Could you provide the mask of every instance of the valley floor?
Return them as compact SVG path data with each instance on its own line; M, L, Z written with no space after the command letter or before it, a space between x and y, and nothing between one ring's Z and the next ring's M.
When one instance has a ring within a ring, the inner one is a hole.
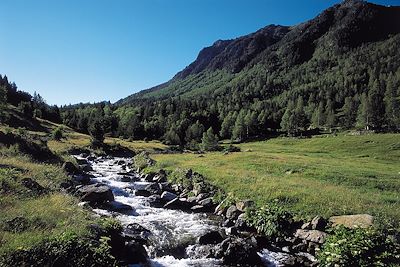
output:
M317 215L328 216L341 214L360 213L368 213L376 216L378 223L391 224L397 227L400 219L400 134L376 134L356 136L342 134L337 136L321 136L308 139L279 138L265 141L240 144L241 152L225 154L218 152L201 155L188 153L180 154L157 154L152 156L157 162L157 168L173 169L178 168L190 168L206 176L216 185L233 194L235 198L243 199L250 198L261 204L274 200L286 205L302 217L311 217Z

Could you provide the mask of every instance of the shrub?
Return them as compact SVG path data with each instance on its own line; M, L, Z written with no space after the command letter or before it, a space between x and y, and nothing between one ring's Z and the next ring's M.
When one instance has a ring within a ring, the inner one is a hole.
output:
M351 229L341 226L332 230L321 250L316 254L322 266L392 266L400 264L400 250L387 235L372 228L366 229L359 228Z
M292 225L293 221L293 215L288 211L281 206L273 202L261 208L251 208L246 211L246 220L249 225L255 227L258 232L265 235L269 237L282 237L288 235Z
M149 156L147 152L141 152L133 157L133 162L132 164L134 168L142 170L149 166L154 165L155 162Z
M51 136L53 140L60 141L63 137L63 131L62 127L58 127L56 128L55 128L52 132Z

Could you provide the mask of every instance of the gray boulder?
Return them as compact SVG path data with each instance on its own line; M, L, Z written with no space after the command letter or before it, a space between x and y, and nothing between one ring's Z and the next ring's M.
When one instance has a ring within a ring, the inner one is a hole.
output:
M161 199L166 202L168 202L178 197L176 194L166 191L164 191L161 195Z
M297 229L296 234L295 232L295 237L308 241L321 244L324 243L327 236L328 235L324 232L317 230L313 230Z
M87 201L91 203L102 203L107 202L115 200L114 199L113 193L109 187L101 183L95 183L97 184L88 185L80 187L76 192L80 195L80 199L83 201Z
M368 214L358 214L356 215L352 215L334 216L329 218L329 222L331 222L333 227L334 226L342 225L349 228L358 228L356 227L363 228L367 228L373 226L374 221L374 217Z
M226 212L226 218L230 220L236 220L238 217L242 212L238 210L236 206L233 205L229 207Z

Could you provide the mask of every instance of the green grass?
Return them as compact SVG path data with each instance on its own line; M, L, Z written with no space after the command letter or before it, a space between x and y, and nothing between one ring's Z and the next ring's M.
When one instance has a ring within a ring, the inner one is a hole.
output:
M353 213L369 213L378 217L378 222L385 224L389 223L397 226L400 219L400 134L374 134L361 136L329 136L307 139L278 138L267 141L247 143L239 145L241 152L224 155L220 152L208 153L201 157L195 154L166 154L152 155L157 162L157 167L173 170L178 167L183 168L190 168L203 174L215 184L232 193L237 199L251 198L259 204L276 199L302 217L308 217L319 215L327 217L333 215Z
M78 201L75 197L62 193L58 189L59 183L67 179L66 175L62 170L60 166L34 162L27 156L22 155L16 156L11 149L3 148L0 148L0 208L1 212L0 223L0 254L23 249L28 249L49 238L71 231L78 235L86 234L88 230L86 226L93 221L93 217L86 211L77 205ZM49 194L39 195L33 194L20 183L23 178L31 178L49 190ZM21 228L18 230L10 224L11 220L19 217L23 218L24 222Z

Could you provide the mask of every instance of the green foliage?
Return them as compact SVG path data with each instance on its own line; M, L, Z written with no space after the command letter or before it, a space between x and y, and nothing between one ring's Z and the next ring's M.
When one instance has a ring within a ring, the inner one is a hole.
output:
M154 160L152 160L147 152L141 152L133 157L133 161L132 165L135 169L139 169L142 170L154 164Z
M51 136L53 140L60 141L63 137L63 129L62 127L58 127L56 128L52 131Z
M101 121L99 120L94 120L89 127L89 132L91 136L92 140L91 141L91 145L94 147L102 147L104 140L104 129Z
M260 208L251 208L246 211L246 220L249 225L255 227L259 233L263 234L269 237L279 237L286 236L290 232L293 221L293 215L282 206L275 202L271 202L266 205Z
M219 149L218 141L218 137L215 135L214 134L213 130L211 127L206 131L208 132L203 133L201 148L206 151L214 151Z
M357 229L351 229L341 226L332 230L322 248L317 254L321 266L393 266L400 263L400 249L386 234L371 228L369 229L355 228Z
M71 232L67 232L53 238L44 241L29 249L23 249L23 248L8 252L7 254L0 255L0 266L63 266L116 266L116 260L111 254L111 248L107 241L109 241L104 237L97 241L89 238L83 238Z

